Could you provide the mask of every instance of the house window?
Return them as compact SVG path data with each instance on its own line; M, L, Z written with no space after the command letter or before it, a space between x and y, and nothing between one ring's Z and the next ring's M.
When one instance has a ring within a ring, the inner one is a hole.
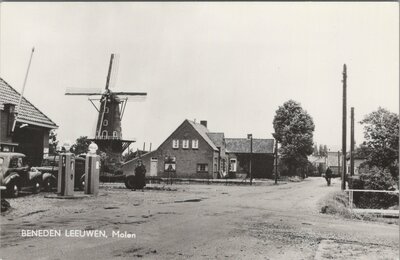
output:
M189 140L183 140L182 143L182 148L184 149L188 149L189 147Z
M197 172L199 173L208 172L208 164L197 164Z
M172 141L172 148L176 149L179 148L179 140L175 139L173 140Z
M113 137L116 138L118 137L117 131L113 131Z
M175 172L176 170L176 157L170 156L166 156L165 159L164 168L165 172Z
M196 139L194 140L192 140L192 149L198 149L198 140Z
M104 110L105 113L109 113L109 108L107 107L105 107L105 112Z
M235 159L230 159L229 167L229 171L232 172L236 172L237 166L237 160Z
M102 132L102 136L105 137L107 137L108 133L107 130L103 130Z
M105 119L103 122L103 126L108 126L108 120Z

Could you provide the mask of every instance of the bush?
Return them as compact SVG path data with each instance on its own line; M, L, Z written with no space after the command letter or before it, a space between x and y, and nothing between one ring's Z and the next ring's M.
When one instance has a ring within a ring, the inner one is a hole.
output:
M392 176L389 170L376 167L371 168L363 169L360 175L360 180L362 184L363 189L368 190L396 190L397 183ZM398 201L398 195L386 193L360 192L358 195L356 191L354 198L354 202L357 207L362 208L388 208L392 206L397 205Z
M342 191L338 191L330 193L322 200L321 204L321 208L320 212L326 214L338 215L343 217L350 218L354 217L355 215L350 212L348 208L349 206L348 195L346 192Z

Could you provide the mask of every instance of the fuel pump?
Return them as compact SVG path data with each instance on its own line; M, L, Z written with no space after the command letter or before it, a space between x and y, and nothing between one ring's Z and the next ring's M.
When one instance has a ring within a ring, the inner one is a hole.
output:
M74 154L70 152L70 144L66 141L63 146L64 150L60 155L58 174L58 182L57 191L58 195L63 196L73 196L74 190L75 165L75 156Z
M96 154L98 147L95 143L92 142L89 146L89 152L86 157L85 176L85 186L84 193L87 194L92 194L96 196L98 194L99 182L100 160L100 156Z

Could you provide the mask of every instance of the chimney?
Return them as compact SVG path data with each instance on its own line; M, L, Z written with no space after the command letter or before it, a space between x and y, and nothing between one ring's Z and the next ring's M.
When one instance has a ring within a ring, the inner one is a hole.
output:
M202 120L201 119L200 124L207 128L207 121L206 120Z
M7 114L7 136L10 136L12 132L12 128L14 123L15 117L16 116L15 113L16 113L15 109L15 105L14 104L6 103L8 104L4 104L4 110Z

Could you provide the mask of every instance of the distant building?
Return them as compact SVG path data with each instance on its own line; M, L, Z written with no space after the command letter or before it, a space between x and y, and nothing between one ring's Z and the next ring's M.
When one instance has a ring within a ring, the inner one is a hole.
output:
M157 149L140 157L147 170L146 176L189 178L216 178L225 177L230 174L240 177L246 177L249 171L250 151L250 140L243 138L225 138L224 133L215 133L209 132L207 125L207 121L201 121L197 123L186 119ZM272 178L273 162L273 155L274 139L253 139L252 168L252 173L253 177L262 178ZM138 157L122 165L124 172L133 172L137 163Z
M309 163L310 162L315 167L317 172L313 174L315 175L319 175L324 172L326 171L327 165L327 157L325 156L319 156L312 155L308 156Z
M362 163L366 162L367 158L366 157L356 153L354 155L354 175L359 175L359 170ZM347 173L350 174L351 172L350 159L350 155L349 153L346 157L347 169Z
M327 155L326 162L326 166L331 168L330 169L332 170L332 174L334 175L338 175L342 172L343 166L343 157L341 153L339 152L333 152L329 151Z
M49 154L49 130L59 128L56 124L36 107L26 99L22 98L21 106L14 130L14 132L12 132L13 123L16 116L18 103L20 96L20 94L6 82L0 78L0 151L19 152L25 154L27 157L28 163L32 166L39 165L44 155Z

